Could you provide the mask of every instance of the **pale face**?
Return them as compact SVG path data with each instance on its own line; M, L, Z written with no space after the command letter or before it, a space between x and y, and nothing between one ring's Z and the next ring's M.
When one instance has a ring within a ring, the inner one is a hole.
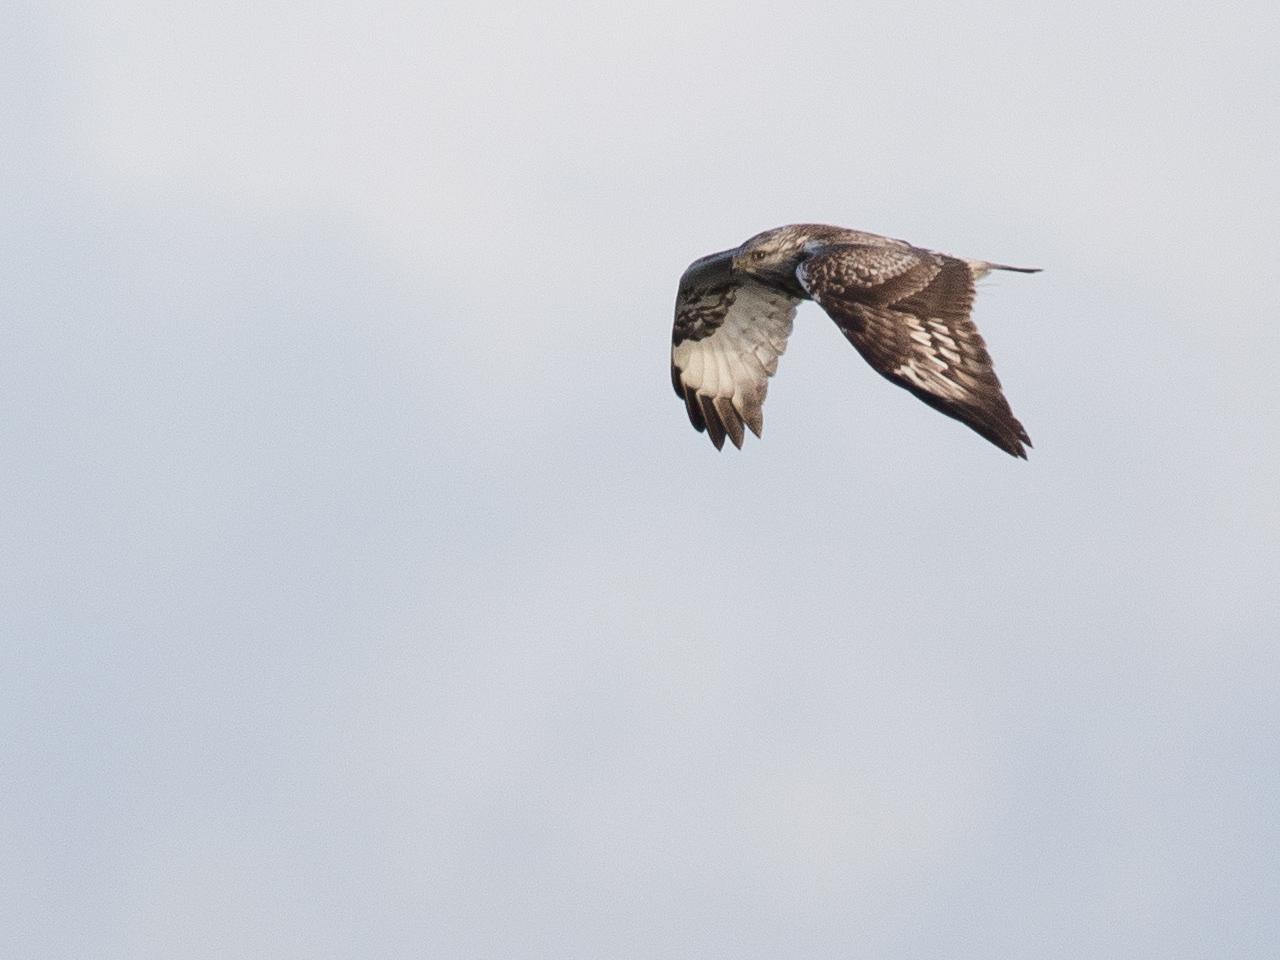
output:
M776 279L788 277L793 274L806 239L790 228L781 228L759 234L746 241L738 250L733 259L733 269L766 279Z

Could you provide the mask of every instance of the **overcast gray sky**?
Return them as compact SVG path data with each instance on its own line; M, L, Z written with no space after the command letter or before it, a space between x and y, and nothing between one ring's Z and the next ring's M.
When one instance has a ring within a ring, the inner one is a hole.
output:
M1270 4L424 3L51 4L17 0L0 15L0 173L1 634L0 953L22 958L936 958L1273 957L1280 937L1280 507L1280 325L1277 52ZM1045 273L985 281L975 314L1035 449L1022 464L875 376L816 306L804 305L769 399L765 440L719 454L689 426L667 378L675 281L690 259L798 219L866 228L965 256L1044 266Z

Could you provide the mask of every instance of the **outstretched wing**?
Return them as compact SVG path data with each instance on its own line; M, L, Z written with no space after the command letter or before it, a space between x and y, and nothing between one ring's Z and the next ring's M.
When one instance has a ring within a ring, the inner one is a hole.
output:
M938 410L962 422L1008 453L1025 459L1030 440L1005 399L983 340L969 316L974 296L974 271L967 261L916 248L841 244L821 248L799 265L797 277L804 288L834 320L844 334L876 371Z
M731 273L731 253L726 252L696 260L682 277L676 301L671 354L671 371L674 390L685 402L691 423L700 431L706 431L719 450L727 435L739 449L744 440L744 424L760 437L763 425L762 410L769 379L776 371L778 359L785 350L798 299L750 279Z

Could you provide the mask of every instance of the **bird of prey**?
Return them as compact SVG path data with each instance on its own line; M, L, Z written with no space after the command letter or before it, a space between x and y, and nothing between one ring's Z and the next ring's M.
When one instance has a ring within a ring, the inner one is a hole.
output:
M672 381L696 430L707 432L718 450L727 436L740 449L746 424L759 438L767 385L786 346L798 302L805 299L816 300L875 371L943 413L957 419L1009 454L1025 459L1030 440L1005 399L983 340L970 318L976 280L994 269L1031 273L1038 270L950 256L879 235L830 225L796 224L766 230L733 249L696 259L682 275L676 300L671 359Z

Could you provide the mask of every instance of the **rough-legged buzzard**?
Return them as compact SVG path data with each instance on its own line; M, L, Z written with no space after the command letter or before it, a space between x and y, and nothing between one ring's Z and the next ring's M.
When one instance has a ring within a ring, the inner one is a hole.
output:
M671 360L672 382L696 429L707 432L718 450L727 438L741 448L745 425L760 437L764 396L787 342L797 305L802 298L817 301L873 369L941 412L960 421L1008 453L1025 459L1030 440L1004 397L983 340L969 317L975 291L974 281L994 269L1031 273L1037 270L953 257L870 233L826 225L797 224L764 231L736 248L694 260L681 278L675 310Z

